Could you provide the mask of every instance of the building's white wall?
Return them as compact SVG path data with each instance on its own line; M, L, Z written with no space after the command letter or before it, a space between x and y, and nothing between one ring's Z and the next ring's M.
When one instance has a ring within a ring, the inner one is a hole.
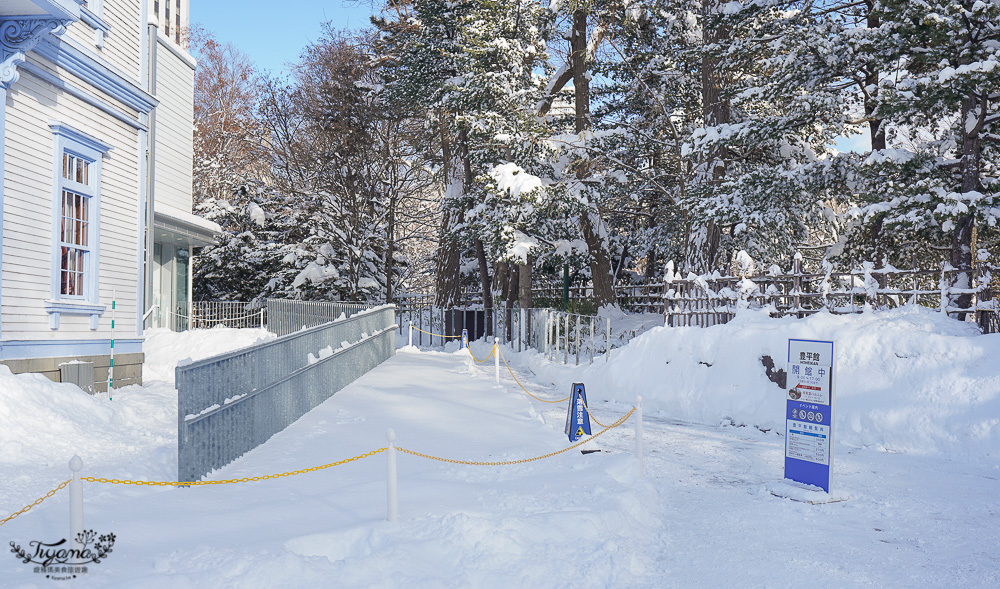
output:
M4 340L102 339L110 336L112 289L117 291L116 329L123 333L136 333L137 262L136 253L139 186L138 131L23 70L18 81L8 92L6 118L3 238L2 324ZM49 330L49 317L43 302L51 298L53 227L54 140L49 120L62 122L112 145L113 149L102 161L99 270L100 302L108 307L96 331L89 330L89 316L62 314L59 330ZM95 95L97 90L66 72L57 71L58 77ZM30 55L29 62L42 67L43 61Z
M95 45L94 28L82 20L70 26L64 36L79 46L94 53L120 71L128 78L134 81L140 79L140 4L141 0L104 0L103 19L110 27L110 31L105 38L101 49Z
M154 193L155 197L154 206L164 204L186 211L192 211L193 108L193 94L194 72L190 65L167 48L166 41L161 38L158 44L156 75L156 98L160 101L156 113L156 152Z

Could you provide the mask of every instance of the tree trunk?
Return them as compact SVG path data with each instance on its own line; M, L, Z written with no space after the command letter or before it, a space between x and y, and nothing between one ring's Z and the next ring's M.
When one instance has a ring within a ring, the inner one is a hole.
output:
M495 265L493 279L491 288L495 296L499 295L501 299L506 300L508 294L511 274L513 273L513 270L507 262L497 262Z
M870 70L865 70L865 80L866 88L874 88L870 95L865 91L865 102L864 106L866 115L869 121L870 138L873 151L881 151L886 149L885 129L882 125L883 121L872 116L876 109L877 103L879 76L878 70L874 69L874 64L869 64ZM867 0L866 4L867 12L867 29L876 30L881 26L880 20L874 12L874 0Z
M970 131L968 123L976 117L978 103L975 96L965 98L962 105L960 122L963 130L961 170L962 178L961 189L963 193L981 190L981 166L982 144L977 125ZM950 259L951 265L960 271L953 282L952 287L968 289L972 287L972 238L975 225L974 217L970 214L965 214L957 219L952 241ZM970 308L973 295L966 293L951 298L952 304L959 308ZM959 320L964 321L967 314L963 312L956 315Z
M477 237L474 241L475 249L480 271L483 302L485 312L486 328L485 336L493 336L493 310L494 303L489 269L482 240Z
M393 288L394 257L395 229L396 196L392 196L389 200L387 215L386 235L387 239L385 253L384 269L386 278L385 303L389 304L393 302L394 293Z
M517 284L512 286L517 294L519 309L525 309L526 315L533 306L531 284L531 273L533 260L529 257L526 257L527 264L517 264ZM527 342L531 342L532 323L528 314L528 320L523 330L523 336Z
M596 208L592 211L583 212L580 216L580 226L590 254L590 264L595 306L599 307L616 304L610 255L599 232L601 221ZM574 18L570 41L574 88L575 112L575 126L577 134L590 130L590 112L589 105L590 95L586 61L587 55L587 10L579 9L574 12ZM576 170L578 180L584 180L590 176L589 165L583 162Z
M436 288L434 305L439 308L453 308L457 306L460 293L460 268L461 254L459 245L452 233L453 229L462 222L462 210L448 206L450 201L464 195L465 186L464 181L465 175L459 149L454 149L444 114L442 118L441 138L446 184L446 190L442 205L442 217L437 250L437 259L435 279Z
M532 264L533 260L529 257L526 264L518 264L517 270L518 282L518 303L520 308L525 309L529 309L533 307L532 294Z
M511 266L505 262L503 265L503 292L505 312L506 342L513 342L512 318L514 302L517 294L518 274L517 266Z
M725 81L724 73L720 68L719 59L714 55L706 53L702 58L701 73L703 118L705 126L713 126L731 123L731 107L729 99L724 95ZM721 229L714 220L710 219L706 224L689 233L688 258L687 262L688 270L701 274L708 273L715 269L721 238ZM730 30L725 26L712 22L715 15L719 13L719 0L707 0L702 7L703 46L725 45L730 38ZM722 145L716 152L710 154L705 164L703 181L717 186L724 180L727 170L728 150Z

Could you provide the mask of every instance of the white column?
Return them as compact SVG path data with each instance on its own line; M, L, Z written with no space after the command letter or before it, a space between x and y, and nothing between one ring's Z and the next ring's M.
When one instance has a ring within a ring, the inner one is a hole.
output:
M83 465L81 458L75 454L69 463L69 467L72 473L71 481L69 486L70 498L69 504L70 508L70 530L69 547L74 548L76 539L83 531L83 509L82 486L79 473Z
M392 522L398 522L398 500L397 477L396 450L394 443L396 436L393 429L388 429L386 435L388 443L387 458L387 521Z

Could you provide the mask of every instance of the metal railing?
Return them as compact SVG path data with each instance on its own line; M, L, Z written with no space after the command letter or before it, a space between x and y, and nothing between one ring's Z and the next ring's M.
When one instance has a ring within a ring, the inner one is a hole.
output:
M333 302L301 301L297 300L268 298L266 302L268 330L280 336L332 321L342 316L348 318L366 310L379 306L377 303Z
M178 481L193 481L227 464L256 447L337 392L394 354L396 329L393 306L384 306L337 321L302 330L267 342L176 368L176 385L178 392Z
M530 309L505 308L493 309L478 309L466 308L444 309L435 307L414 305L399 307L397 322L400 326L401 335L411 322L414 328L414 343L418 345L443 345L449 341L456 341L462 334L463 330L467 330L470 340L498 337L503 343L509 343L520 351L529 346L528 340L532 337Z
M401 336L411 323L414 328L413 343L417 345L443 345L449 341L456 341L466 330L471 341L497 339L517 351L533 348L550 360L565 363L590 362L614 347L610 319L546 309L501 308L497 309L443 309L432 307L399 308L397 322Z
M181 302L173 309L166 311L168 321L167 326L176 331L184 331L190 329L205 329L215 327L219 325L232 328L265 328L267 319L265 301L195 301L190 305Z
M592 363L597 355L604 355L607 362L609 352L613 347L611 321L608 317L603 318L546 309L535 309L533 313L533 319L537 326L535 332L540 335L533 342L535 349L546 356L551 361L579 365L582 359Z

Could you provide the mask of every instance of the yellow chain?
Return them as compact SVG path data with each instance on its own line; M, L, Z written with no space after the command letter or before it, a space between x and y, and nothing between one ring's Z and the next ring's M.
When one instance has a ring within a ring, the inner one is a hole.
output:
M463 335L455 335L447 336L449 335L438 334L423 330L417 327L411 326L413 330L416 330L426 334L443 338L461 338Z
M540 460L560 454L575 448L601 435L606 432L623 424L634 412L634 407L629 412L620 418L614 423L596 434L587 439L583 440L563 449L543 455L535 457L511 461L495 461L491 462L458 460L439 457L425 454L411 450L399 447L396 448L398 451L419 457L443 462L468 465L489 466L499 466L520 464Z
M588 405L588 403L584 402L583 406L587 413L594 422L595 423L600 427L609 427L599 422L596 418L590 411Z
M224 480L190 481L185 482L175 481L151 481L110 479L93 477L81 477L82 481L114 484L158 486L195 486L246 483L298 475L342 465L378 454L389 448L383 447L366 453L339 461L319 466L276 474ZM545 459L571 450L623 424L636 411L633 407L629 412L612 424L588 439L583 440L563 449L540 456L512 461L471 461L457 460L433 456L400 447L396 448L398 451L419 457L450 463L470 465L489 466L515 465ZM0 521L0 526L32 509L68 485L72 481L66 480L37 500Z
M36 500L19 511L1 520L0 521L0 527L9 521L30 510L52 496L71 482L70 480L66 480L43 496Z
M284 473L236 479L179 482L175 481L164 482L158 481L142 481L111 479L88 477L81 477L81 480L98 483L146 485L153 486L186 486L215 485L243 483L274 479L302 474L341 465L377 454L386 451L386 446L367 453L324 465Z
M471 351L471 347L466 347L467 350L472 359L479 363L485 362L489 360L497 350L497 346L495 344L490 354L482 360L477 359Z
M505 356L500 351L500 355L512 377L524 392L536 400L547 403L560 403L568 401L573 396L571 395L559 400L552 401L543 399L536 396L523 387L523 386L516 377L506 360ZM599 427L609 428L609 426L601 423L590 411L587 403L582 404L590 417Z
M389 448L383 447L372 451L339 461L319 466L277 474L222 480L192 481L149 481L122 479L111 479L92 477L81 477L81 480L95 483L158 486L196 486L247 483L298 475L338 466L369 457L387 450ZM591 437L563 449L540 456L512 461L469 461L449 459L425 454L400 447L396 448L401 452L420 457L449 463L486 466L515 465L539 460L558 455L575 448L623 424L635 411L634 407L626 414L610 425L601 424L584 404L585 409L590 417L596 424L604 429ZM555 401L542 399L527 391L516 377L498 346L494 345L490 354L483 360L476 359L468 347L469 355L477 362L482 363L488 361L496 352L500 356L514 380L526 394L537 400L548 403L559 403L567 401L570 397ZM68 479L32 503L0 521L1 526L24 513L51 497L71 482ZM460 336L438 336L442 337L462 337Z
M512 377L522 390L531 397L539 401L547 403L561 403L570 400L571 395L559 400L547 400L536 396L527 390L519 381L506 360L505 356L500 351L500 356Z

